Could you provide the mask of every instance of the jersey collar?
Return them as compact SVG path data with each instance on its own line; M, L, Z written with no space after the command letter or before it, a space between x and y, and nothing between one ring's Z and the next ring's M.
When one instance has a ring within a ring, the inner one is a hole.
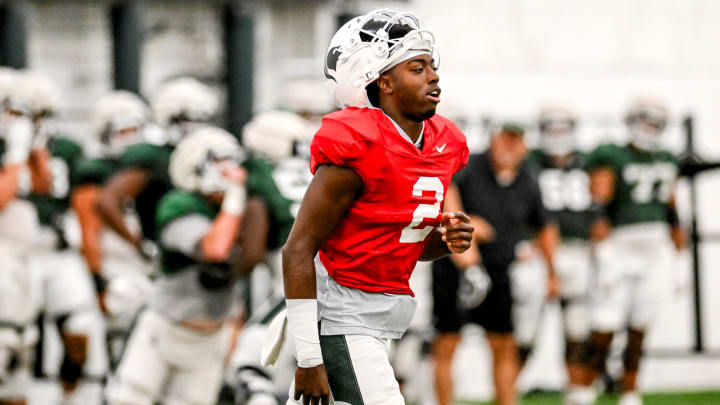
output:
M423 146L425 126L425 121L422 122L421 132L416 142L413 142L407 133L389 116L381 109L373 106L368 106L368 108L376 109L383 113L390 121L394 126L403 139L404 139L411 144L415 146L420 150L422 150Z

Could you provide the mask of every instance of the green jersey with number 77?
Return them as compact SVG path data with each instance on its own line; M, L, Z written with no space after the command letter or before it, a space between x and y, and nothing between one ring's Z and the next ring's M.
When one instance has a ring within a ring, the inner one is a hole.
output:
M651 222L666 222L668 213L667 206L671 199L674 186L678 176L678 160L669 152L661 150L645 151L629 144L625 146L609 144L599 146L589 156L587 162L588 171L604 168L611 169L615 176L615 197L607 206L607 215L614 226L620 226Z

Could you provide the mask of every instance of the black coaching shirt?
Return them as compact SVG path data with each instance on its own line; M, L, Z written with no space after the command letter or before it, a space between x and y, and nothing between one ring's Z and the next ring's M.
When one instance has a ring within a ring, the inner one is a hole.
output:
M466 168L453 177L453 183L458 186L464 210L467 214L479 216L489 223L495 230L494 240L479 245L483 264L492 278L507 278L507 270L516 257L515 253L516 245L521 241L531 239L537 231L548 223L548 215L544 207L536 178L523 163L516 177L510 184L502 184L497 180L491 165L488 153L470 155Z

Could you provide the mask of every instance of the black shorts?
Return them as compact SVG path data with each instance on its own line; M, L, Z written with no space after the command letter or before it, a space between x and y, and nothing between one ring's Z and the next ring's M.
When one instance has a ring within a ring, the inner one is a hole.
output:
M458 332L465 323L474 323L480 325L488 332L501 333L513 333L512 312L513 301L510 290L510 286L506 271L488 271L492 281L492 286L485 299L479 306L470 310L459 310L457 303L457 294L459 282L459 272L448 258L444 258L433 262L433 281L432 285L433 305L433 319L436 330L441 333Z

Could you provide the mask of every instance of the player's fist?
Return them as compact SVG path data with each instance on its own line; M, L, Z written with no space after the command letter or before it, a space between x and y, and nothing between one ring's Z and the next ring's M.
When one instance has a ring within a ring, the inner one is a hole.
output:
M311 368L305 368L297 367L295 375L295 388L293 398L296 402L305 405L329 405L330 390L327 376L324 365L322 364Z
M440 230L442 235L442 239L446 244L451 253L463 253L470 247L473 235L473 228L470 217L466 214L462 212L457 211L455 212L446 212L442 214L442 220Z
M245 183L247 177L247 173L245 169L238 165L231 164L223 168L222 173L223 177L231 183L235 184L239 184L241 185Z

